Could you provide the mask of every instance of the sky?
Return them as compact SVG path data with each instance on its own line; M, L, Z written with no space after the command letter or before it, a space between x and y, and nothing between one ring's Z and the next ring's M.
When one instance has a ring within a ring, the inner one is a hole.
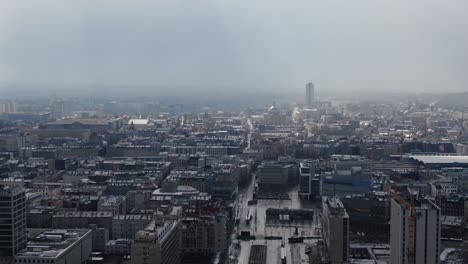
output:
M262 0L43 0L1 0L0 6L0 93L12 84L44 89L49 86L62 91L105 85L109 91L143 92L147 89L164 91L226 93L234 91L254 91L260 93L303 93L306 82L313 81L318 93L326 91L341 92L367 91L378 92L468 92L468 0L391 0L355 0L351 1L319 0L290 1Z

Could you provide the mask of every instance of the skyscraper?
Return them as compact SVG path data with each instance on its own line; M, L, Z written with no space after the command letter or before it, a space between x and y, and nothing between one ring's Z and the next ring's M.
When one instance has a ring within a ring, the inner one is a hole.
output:
M306 84L306 89L305 106L303 106L307 109L311 109L313 107L314 95L314 86L312 82L310 82Z
M26 199L25 192L18 188L4 187L0 185L0 262L3 257L12 257L19 251L25 247L26 243Z
M431 264L439 263L440 241L440 232L441 228L440 221L440 208L430 200L415 198L411 199L403 198L394 194L391 203L390 238L390 245L391 253L390 264L396 264L411 263L415 264L422 263Z

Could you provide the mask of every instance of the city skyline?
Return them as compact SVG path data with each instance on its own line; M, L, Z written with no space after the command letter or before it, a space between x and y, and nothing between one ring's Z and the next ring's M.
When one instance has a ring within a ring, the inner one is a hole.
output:
M427 1L379 3L367 0L346 3L301 1L286 3L275 1L238 1L231 3L199 1L195 4L181 1L123 1L118 4L108 1L62 1L49 0L34 3L27 1L5 1L0 4L0 84L0 96L10 85L28 85L30 90L49 92L51 86L58 86L58 91L97 86L114 86L109 92L123 92L117 87L131 87L138 92L149 92L142 87L148 86L157 91L167 92L177 86L180 93L228 91L233 88L240 91L301 93L305 82L312 80L325 92L358 92L458 92L467 91L468 79L463 70L467 68L466 33L467 18L464 14L468 4L461 1L446 3Z

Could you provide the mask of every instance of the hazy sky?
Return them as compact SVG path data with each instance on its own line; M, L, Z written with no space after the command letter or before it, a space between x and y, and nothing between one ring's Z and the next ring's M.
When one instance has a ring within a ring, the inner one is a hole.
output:
M75 85L104 84L188 87L204 87L221 91L227 87L260 91L302 92L307 81L314 80L318 90L334 91L356 90L432 92L443 91L468 91L468 0L361 0L325 1L223 0L43 0L1 0L0 5L0 83L58 84L66 90Z

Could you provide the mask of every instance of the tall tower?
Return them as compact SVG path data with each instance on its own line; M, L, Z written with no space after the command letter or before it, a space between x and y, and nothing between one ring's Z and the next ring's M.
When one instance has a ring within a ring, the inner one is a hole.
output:
M410 199L401 197L397 194L391 192L393 198L391 201L390 240L390 248L391 252L390 259L390 264L416 264L420 263L433 264L439 263L440 241L440 234L441 230L440 219L440 208L430 200L415 198Z
M313 103L314 99L314 86L312 82L310 82L306 84L306 90L305 105L304 107L308 109L312 108Z
M25 192L18 188L4 187L0 185L0 259L0 263L2 260L2 256L6 258L15 256L15 254L26 246L26 199Z

